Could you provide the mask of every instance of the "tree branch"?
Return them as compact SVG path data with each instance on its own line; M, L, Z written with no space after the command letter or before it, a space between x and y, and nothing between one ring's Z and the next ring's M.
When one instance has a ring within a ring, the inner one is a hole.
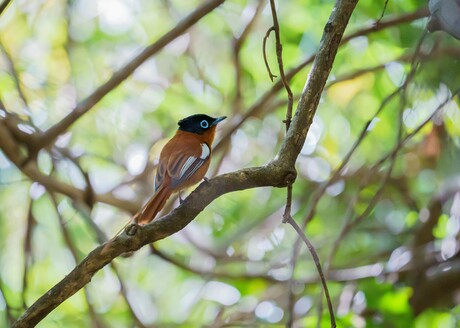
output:
M8 126L5 121L0 118L0 148L9 160L13 163L21 170L24 175L46 187L48 189L66 195L74 200L80 200L83 204L87 195L86 191L77 188L73 186L55 179L52 177L42 173L34 161L29 161L25 166L23 164L26 158L19 147L17 141L10 131ZM94 200L115 206L133 213L138 209L138 205L133 202L116 198L110 193L95 195Z
M179 207L167 215L143 227L139 227L134 236L128 236L125 232L113 240L105 252L102 252L106 244L99 246L94 250L71 272L48 292L38 299L12 327L30 327L35 325L60 304L90 282L93 275L116 257L124 253L137 250L145 245L162 239L182 229L198 215L208 204L221 195L229 192L256 187L282 184L283 177L281 171L273 164L265 167L245 169L237 172L220 176L201 184Z
M323 287L323 290L325 294L328 306L331 324L331 328L335 328L336 326L334 312L329 292L327 285L325 276L321 267L321 263L316 251L312 243L308 239L303 231L295 221L294 221L291 216L288 220L288 222L296 231L300 237L304 242L307 246L313 258L319 274L321 283Z
M25 106L28 107L28 102L23 89L21 83L18 72L17 71L16 66L10 54L2 43L0 41L0 52L2 52L5 58L5 60L16 87L19 97L22 101ZM30 121L31 118L28 115L27 117Z
M283 223L289 223L294 229L307 246L312 256L322 283L323 289L326 296L332 328L336 327L334 312L330 296L319 258L314 247L308 239L302 229L297 224L291 216L292 194L293 182L291 182L287 187L287 196L285 210L283 216ZM277 60L280 74L280 78L287 93L288 100L287 105L286 118L284 122L286 126L286 133L288 132L291 123L293 102L293 94L285 75L282 54L282 47L280 35L280 30L274 0L270 0L273 22L273 26L269 31L273 30L275 35ZM265 42L269 34L268 31L264 39L264 58L269 73L271 79L272 77L266 58L265 49ZM288 317L293 318L292 314ZM294 181L295 176L293 176L293 180Z
M304 143L309 127L310 127L323 90L328 77L339 46L341 44L343 33L353 10L358 0L336 1L336 3L328 22L325 27L322 39L317 54L315 58L305 87L300 98L291 126L282 144L278 157L286 158L288 162L294 163Z
M277 76L272 73L268 61L266 53L266 43L272 31L275 31L275 27L273 26L267 30L267 31L263 39L263 46L262 44L263 56L264 62L269 75L270 81L271 79L272 83Z
M280 78L283 85L287 93L288 101L285 123L286 127L286 133L289 129L292 117L293 98L293 94L290 87L285 75L282 54L282 45L280 35L280 29L278 21L277 16L274 0L270 0L273 22L273 28L275 36L276 44L276 51L278 66L280 74ZM269 69L268 64L266 69ZM270 70L269 72L270 76L271 76ZM265 51L265 45L264 48Z
M346 36L342 39L341 46L347 43L351 40L357 37L366 35L383 30L387 28L411 22L418 19L428 16L429 12L427 7L422 8L410 13L391 17L383 20L377 25L373 23ZM213 150L219 149L230 136L245 122L247 118L259 115L266 110L271 99L282 89L283 85L280 80L273 85L271 89L264 93L248 110L239 121L226 131L221 140ZM314 61L316 54L315 53L287 72L286 79L289 81L303 69Z
M149 58L158 52L182 34L201 19L224 2L226 0L209 0L194 11L182 20L172 29L155 42L146 48L137 56L123 67L114 73L108 81L99 87L90 95L85 99L78 103L74 109L65 117L62 120L51 127L40 136L36 146L38 150L52 143L59 135L63 133L73 124L96 104L105 96L125 80L142 64Z
M384 6L382 10L381 14L379 18L376 22L375 25L378 25L384 16L386 11L386 10L389 0L385 0Z
M8 6L11 2L11 0L4 0L0 5L0 17L4 11Z

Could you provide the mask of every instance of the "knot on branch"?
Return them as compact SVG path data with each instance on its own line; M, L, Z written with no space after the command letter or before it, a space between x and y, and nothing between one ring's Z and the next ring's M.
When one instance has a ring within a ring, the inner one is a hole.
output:
M297 176L297 173L295 169L287 173L285 177L284 176L284 181L286 185L290 185L293 184Z
M331 32L333 28L333 24L330 22L326 23L326 24L324 28L324 32L326 33L330 33Z
M133 236L138 232L140 226L134 223L135 224L131 224L126 227L125 232L128 236L132 237Z
M297 176L297 173L295 169L289 169L280 182L276 187L286 187L293 184Z

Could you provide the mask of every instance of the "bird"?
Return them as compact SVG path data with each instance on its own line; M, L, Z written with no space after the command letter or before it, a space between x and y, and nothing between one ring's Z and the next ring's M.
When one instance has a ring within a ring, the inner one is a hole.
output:
M166 143L161 152L154 181L153 189L154 193L148 201L133 217L131 221L138 225L145 225L152 221L162 209L172 193L179 192L184 189L196 184L204 178L211 162L212 150L212 145L215 135L217 125L227 117L223 116L215 118L204 114L196 114L186 117L178 122L179 127L173 137Z

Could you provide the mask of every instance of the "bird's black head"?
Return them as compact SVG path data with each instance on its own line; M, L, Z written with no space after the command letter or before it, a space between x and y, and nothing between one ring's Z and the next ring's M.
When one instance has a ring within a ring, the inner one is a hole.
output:
M183 119L178 122L179 130L184 131L200 134L202 134L208 130L213 127L226 118L226 116L215 118L209 116L204 114L196 114L191 116L190 116Z

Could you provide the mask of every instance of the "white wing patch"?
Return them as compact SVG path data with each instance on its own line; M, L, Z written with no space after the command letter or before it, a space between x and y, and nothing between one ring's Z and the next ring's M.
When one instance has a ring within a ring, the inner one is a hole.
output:
M184 163L180 169L178 176L172 179L171 186L174 188L178 186L185 181L192 177L195 172L209 159L211 152L209 146L205 143L201 143L201 153L198 157L192 156L188 156Z
M201 143L202 151L200 158L203 160L207 158L208 156L209 158L210 152L209 146L205 143Z
M183 177L184 174L190 167L195 161L197 158L193 156L190 156L186 161L182 167L179 173L179 179Z

